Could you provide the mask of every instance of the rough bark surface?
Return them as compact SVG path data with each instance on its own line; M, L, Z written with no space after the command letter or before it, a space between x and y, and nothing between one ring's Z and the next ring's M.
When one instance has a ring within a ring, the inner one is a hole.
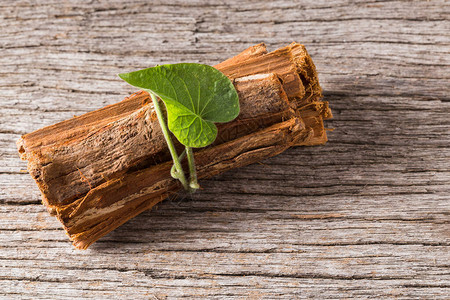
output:
M450 292L449 184L450 180L449 92L449 6L447 1L228 1L224 2L204 1L130 1L86 2L36 1L28 2L3 0L0 6L1 43L0 75L0 296L6 299L116 298L157 299L190 297L231 298L353 298L446 299ZM49 216L40 202L39 192L32 178L24 172L27 164L17 158L15 141L23 134L117 102L135 90L119 80L115 74L157 64L194 61L213 65L249 46L265 41L271 51L294 40L305 44L318 70L325 100L332 103L334 118L327 122L327 127L335 127L325 147L297 147L264 162L201 181L204 190L192 197L163 202L156 209L142 214L100 240L87 251L73 250L57 219Z

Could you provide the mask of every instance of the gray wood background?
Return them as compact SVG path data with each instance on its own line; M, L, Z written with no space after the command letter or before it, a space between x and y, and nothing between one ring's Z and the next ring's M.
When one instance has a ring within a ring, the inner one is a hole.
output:
M218 298L283 299L306 298L349 298L448 299L450 295L450 71L450 6L448 1L369 1L319 0L311 1L195 0L25 1L1 0L0 8L0 299L41 299L87 298L127 299ZM272 159L200 182L205 189L189 199L169 199L152 211L144 213L102 239L86 251L74 250L57 220L50 216L41 204L38 190L16 153L15 142L20 135L121 100L136 90L116 77L118 73L165 63L186 62L217 63L256 43L266 42L271 50L286 45L292 41L304 43L315 61L326 100L330 102L335 118L326 125L335 128L325 146L292 149Z

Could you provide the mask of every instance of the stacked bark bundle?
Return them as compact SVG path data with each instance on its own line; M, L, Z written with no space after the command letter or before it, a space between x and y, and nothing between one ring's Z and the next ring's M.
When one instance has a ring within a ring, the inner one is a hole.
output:
M98 239L140 213L150 208L182 188L179 183L170 176L171 160L148 93L141 91L115 104L24 135L17 143L21 158L28 161L28 170L41 190L43 202L51 213L60 220L75 247L85 249ZM322 95L315 67L304 46L296 42L288 46L268 53L264 44L254 46L215 66L233 81L239 95L241 111L237 119L231 122L219 125L219 136L211 146L196 150L195 157L199 178L206 178L225 171L253 163L280 153L292 146L307 146L323 144L327 141L323 120L333 117L327 103L321 101Z

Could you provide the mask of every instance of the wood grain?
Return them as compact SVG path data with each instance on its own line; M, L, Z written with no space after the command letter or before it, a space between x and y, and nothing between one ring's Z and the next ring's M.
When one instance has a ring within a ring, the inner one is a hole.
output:
M275 299L310 298L354 298L447 299L450 292L450 209L449 58L450 6L447 1L284 1L152 1L152 6L146 1L19 1L5 0L0 3L0 88L0 297L7 299L90 298L169 299L187 297ZM326 126L334 128L325 147L293 148L274 158L200 182L204 190L190 198L172 198L159 205L158 209L144 213L104 238L85 252L73 250L57 220L49 216L40 203L39 192L16 153L15 142L20 135L119 101L136 90L119 80L115 74L164 63L185 62L217 63L252 45L263 42L272 50L295 40L305 44L316 65L326 101L330 102L335 117Z

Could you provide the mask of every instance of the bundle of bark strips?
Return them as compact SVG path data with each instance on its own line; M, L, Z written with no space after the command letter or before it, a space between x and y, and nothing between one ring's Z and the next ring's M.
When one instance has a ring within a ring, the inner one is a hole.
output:
M76 248L85 249L98 239L140 213L150 208L182 188L178 180L174 180L170 174L172 162L148 93L141 90L118 103L103 108L24 135L17 143L21 158L28 161L28 170L36 182L42 194L42 201L49 211L59 219ZM238 92L241 110L238 118L231 122L218 125L219 131L218 137L212 145L195 151L195 159L199 178L206 178L231 169L247 165L278 154L293 146L308 146L324 144L327 140L323 120L333 117L326 101L321 101L322 95L315 67L304 46L293 42L288 46L268 53L264 44L254 46L215 66L232 80Z

